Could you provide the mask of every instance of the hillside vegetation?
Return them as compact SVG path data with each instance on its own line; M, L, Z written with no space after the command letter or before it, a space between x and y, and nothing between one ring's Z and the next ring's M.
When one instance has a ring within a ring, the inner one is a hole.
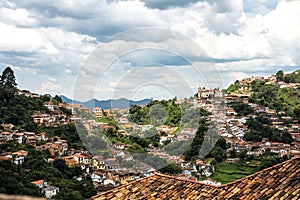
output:
M35 196L42 196L40 189L30 183L36 180L46 180L51 183L60 188L59 194L55 196L55 199L86 199L96 194L96 191L89 176L83 176L84 172L80 167L68 167L63 159L54 158L53 163L48 163L46 158L52 158L48 150L37 151L31 144L19 144L16 140L11 140L6 143L0 145L0 154L7 152L12 152L20 150L24 150L28 152L27 158L26 156L23 165L17 165L10 160L6 160L0 161L0 193L28 195ZM29 97L19 93L13 70L8 66L0 77L0 124L13 124L14 131L24 132L29 131L37 133L41 132L45 132L48 137L58 136L68 141L69 147L78 148L82 148L83 146L77 133L76 128L74 123L53 127L38 126L33 120L32 115L35 110L41 113L52 113L43 104L50 101L54 104L58 104L61 100L58 96L52 97L49 95L43 95L35 97ZM60 112L69 115L72 113L68 110L63 108L57 108L56 112ZM76 180L74 177L82 176L82 180ZM4 131L4 127L0 126L0 131Z
M262 80L244 81L245 79L241 81L237 81L229 86L226 90L227 94L244 94L249 95L249 103L256 103L262 106L268 107L274 109L278 112L284 112L289 115L299 118L300 116L300 91L299 87L292 86L291 84L296 84L300 83L300 70L295 71L290 74L284 74L282 70L279 70L276 74L276 82L271 82L267 80Z

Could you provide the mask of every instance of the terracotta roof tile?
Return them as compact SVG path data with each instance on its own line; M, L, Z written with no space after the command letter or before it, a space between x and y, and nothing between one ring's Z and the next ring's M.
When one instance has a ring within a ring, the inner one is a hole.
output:
M1 156L0 154L0 161L3 161L10 160L10 158L5 156Z
M153 175L121 186L95 196L91 198L92 200L111 199L262 199L300 199L300 157L298 157L258 172L252 175L245 177L234 182L219 186L208 185L194 181L182 179L166 175L156 173Z
M40 184L42 184L44 183L44 180L37 180L30 183L37 185Z

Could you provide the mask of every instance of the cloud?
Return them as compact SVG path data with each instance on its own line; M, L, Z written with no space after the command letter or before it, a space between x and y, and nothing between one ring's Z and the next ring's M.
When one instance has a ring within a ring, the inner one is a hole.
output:
M0 7L0 15L1 21L6 21L6 23L18 25L16 26L30 27L38 25L36 19L32 17L28 11L28 10L21 8L14 9L2 7L1 9Z
M44 94L53 93L53 92L61 89L61 86L57 84L55 84L51 82L44 82L39 90L40 95L41 94Z
M54 80L62 88L54 88L53 92L71 94L79 69L89 62L93 67L83 72L86 77L97 73L98 60L86 61L97 45L105 45L105 51L101 58L101 62L106 66L113 62L114 66L108 77L120 77L136 67L145 64L167 65L175 69L196 85L198 81L193 79L193 71L188 69L188 64L184 58L193 63L199 63L203 66L208 63L214 62L224 82L228 83L237 77L229 73L244 75L262 74L271 73L279 68L291 70L300 66L300 40L299 17L300 1L274 0L239 0L225 1L189 0L185 1L177 0L139 0L117 1L111 0L103 1L93 0L81 1L77 0L62 2L48 0L42 1L33 0L23 1L15 1L5 0L0 2L0 66L14 65L20 85L33 90L51 85L42 85L47 80ZM172 31L176 34L183 34L182 40L172 40L169 34L165 34L161 31L154 32L146 31L150 26ZM144 28L134 34L125 34L136 28ZM104 84L104 91L112 91L112 86ZM30 71L36 73L36 80L30 79ZM112 37L115 33L124 32L121 37ZM191 40L197 42L192 45L187 45L186 40ZM98 79L91 79L91 82L97 82ZM199 45L202 50L195 50Z
M204 49L207 50L208 54L214 58L223 59L227 62L218 63L219 66L223 66L229 69L239 68L239 69L243 70L243 68L260 71L262 67L279 66L299 66L299 57L296 55L299 49L299 40L300 34L298 28L296 31L295 27L299 18L299 14L300 2L296 1L292 2L280 1L274 10L271 11L265 15L257 15L253 17L246 17L242 26L237 29L237 34L232 33L227 35L223 33L219 35L209 31L205 28L201 27L197 29L197 40L199 44L202 44ZM228 62L231 58L233 62Z
M27 67L37 68L42 72L50 74L56 74L61 73L61 67L77 69L86 56L96 45L97 41L92 37L86 35L82 35L71 32L64 31L56 28L22 28L4 24L0 22L0 30L1 28L0 37L0 50L3 64L12 64Z
M259 14L264 15L268 13L271 10L275 9L277 5L278 1L279 0L244 0L244 12L248 14L253 16Z
M198 66L198 62L202 61L211 63L205 53L193 40L189 39L184 36L172 31L153 28L146 28L125 32L116 36L109 41L101 44L87 59L77 78L76 89L78 95L76 99L92 97L95 95L95 90L84 87L91 85L101 85L102 91L106 91L106 87L111 87L110 82L118 82L122 90L122 95L131 94L132 87L138 87L146 82L150 82L154 84L174 86L174 82L169 82L162 84L160 80L176 80L169 78L173 72L178 77L176 82L180 87L183 83L182 81L188 82L191 88L196 88L194 80L192 85L189 80L198 77L198 81L202 80L198 73L201 72L206 75L201 77L214 77L211 72L209 67L203 67L203 62ZM183 73L183 71L174 71L176 67L184 67L190 64L194 69L190 75L183 78L178 72ZM140 40L137 42L128 38L139 35L150 36L150 41ZM156 34L156 40L152 41L151 37ZM178 89L174 91L190 91ZM138 71L141 67L145 71ZM130 77L125 80L121 80L125 77ZM162 38L158 39L161 34ZM107 96L102 94L99 96ZM157 77L158 74L162 76ZM192 74L193 78L190 77ZM147 73L142 72L147 71Z
M72 31L77 33L90 35L99 39L106 39L110 36L119 32L138 27L161 26L165 23L155 14L159 11L148 9L143 2L134 0L128 1L101 1L93 0L81 1L77 0L71 1L67 1L67 3L62 4L56 1L43 1L30 0L17 3L14 8L23 8L28 10L33 15L37 22L39 27L56 27L68 31ZM142 17L142 20L136 20Z
M200 0L142 0L148 8L156 8L161 10L174 7L178 7L187 6L193 3L195 3L199 1Z

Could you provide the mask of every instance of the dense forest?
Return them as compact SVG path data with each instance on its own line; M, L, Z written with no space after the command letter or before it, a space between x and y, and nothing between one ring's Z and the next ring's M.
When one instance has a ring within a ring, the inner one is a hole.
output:
M197 127L199 123L200 118L207 116L211 113L203 109L195 109L191 108L191 105L186 102L180 104L176 104L176 98L168 100L152 100L144 106L138 106L134 105L130 107L129 113L130 115L130 119L135 123L141 125L146 125L151 124L155 126L163 125L172 126L193 127Z
M152 123L152 124L156 125L160 125L159 123L162 121L166 122L163 124L170 126L176 126L178 125L180 121L181 111L180 107L175 103L177 99L174 99L166 101L164 100L160 101L156 100L152 100L144 107L135 105L131 106L129 111L131 120L135 123L140 125L144 125ZM151 123L151 115L156 117L155 118Z

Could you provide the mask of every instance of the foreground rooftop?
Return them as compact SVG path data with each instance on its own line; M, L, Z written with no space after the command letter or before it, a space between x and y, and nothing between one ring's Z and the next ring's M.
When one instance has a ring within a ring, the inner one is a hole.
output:
M130 183L113 189L109 191L99 194L91 198L92 200L113 199L176 199L258 199L265 200L270 199L295 200L300 199L300 157L297 157L258 172L252 175L245 177L234 182L218 186L207 185L205 184L193 181L180 179L170 176L157 173L153 175Z

